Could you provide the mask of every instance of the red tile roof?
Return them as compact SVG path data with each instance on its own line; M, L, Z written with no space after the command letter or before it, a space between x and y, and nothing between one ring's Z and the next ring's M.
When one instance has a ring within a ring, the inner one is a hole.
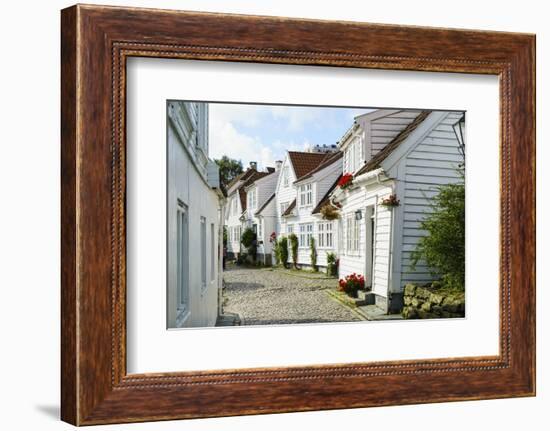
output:
M330 153L326 153L322 161L313 169L306 174L296 180L295 183L311 177L317 172L318 172L334 163L343 157L343 153L340 151Z
M238 191L241 203L241 207L243 212L247 209L247 200L246 198L247 194L245 188L252 184L257 180L271 174L270 172L259 172L254 169L249 169L242 174L241 173L241 178L244 182L239 186Z
M304 176L319 166L327 156L327 153L315 153L307 152L289 151L288 154L294 170L296 178L300 178Z

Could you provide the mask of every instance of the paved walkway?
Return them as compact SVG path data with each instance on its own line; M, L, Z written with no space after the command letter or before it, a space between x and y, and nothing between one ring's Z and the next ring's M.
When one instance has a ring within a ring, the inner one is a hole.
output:
M364 320L355 312L348 307L330 298L324 290L335 286L336 279L323 279L307 273L292 275L282 270L277 270L233 267L229 267L224 273L225 288L224 293L224 313L238 313L242 319L241 324L248 325L311 323L326 322L347 322Z

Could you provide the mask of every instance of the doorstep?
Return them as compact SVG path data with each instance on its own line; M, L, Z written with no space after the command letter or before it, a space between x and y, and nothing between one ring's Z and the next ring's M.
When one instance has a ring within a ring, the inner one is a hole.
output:
M384 310L377 306L373 304L369 305L362 305L357 307L357 311L365 316L366 320L403 320L403 316L400 314L386 314Z

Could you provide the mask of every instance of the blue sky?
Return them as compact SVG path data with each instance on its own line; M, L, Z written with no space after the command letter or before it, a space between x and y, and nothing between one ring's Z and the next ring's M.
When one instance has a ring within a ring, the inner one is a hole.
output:
M220 158L223 154L242 161L244 168L252 161L256 161L261 169L274 164L274 160L283 160L286 150L295 150L302 151L313 145L335 144L353 123L354 117L373 110L369 109L268 105L226 104L209 103L209 128L210 158Z

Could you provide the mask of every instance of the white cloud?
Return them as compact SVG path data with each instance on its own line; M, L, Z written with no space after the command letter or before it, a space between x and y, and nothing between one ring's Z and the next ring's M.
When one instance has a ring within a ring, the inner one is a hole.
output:
M272 106L270 109L271 115L276 119L283 119L287 124L288 131L296 131L303 130L304 126L308 123L315 121L321 117L321 112L320 108L302 107L278 106Z

